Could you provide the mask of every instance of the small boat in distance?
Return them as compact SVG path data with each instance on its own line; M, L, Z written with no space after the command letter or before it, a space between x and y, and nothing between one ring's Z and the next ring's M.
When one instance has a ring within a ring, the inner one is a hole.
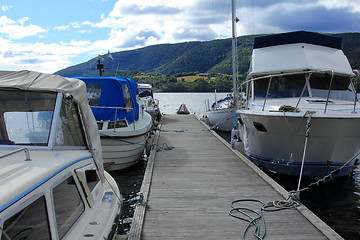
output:
M138 93L140 100L140 101L146 112L148 112L152 117L155 125L156 124L157 125L161 119L161 114L159 106L159 100L155 99L153 95L153 92L152 85L147 83L138 83Z
M219 100L215 100L215 102L210 106L208 102L206 104L206 122L207 120L209 127L210 125L213 129L217 129L221 131L227 131L225 132L231 131L234 127L235 126L234 119L234 114L236 110L235 104L233 100L234 99L232 95L230 95L226 97Z
M312 180L316 180L328 175L334 170L339 171L335 177L348 175L352 171L356 156L360 149L360 117L357 97L352 79L359 76L358 72L352 70L348 60L341 49L341 39L312 32L298 31L255 38L249 72L245 84L248 91L245 109L239 109L236 113L238 135L243 142L245 154L256 164L269 171L288 175L301 176Z
M128 78L114 77L75 77L84 81L87 87L87 93L89 104L94 114L98 127L100 133L104 162L110 165L106 168L108 171L121 170L132 166L139 161L144 152L145 147L151 130L153 125L152 117L144 109L139 107L137 100L137 83Z
M86 86L82 81L49 74L27 71L0 71L0 179L0 219L1 239L63 239L67 240L80 239L115 239L122 203L122 199L116 182L103 168L100 139L95 119L90 109L87 101Z
M177 109L177 114L190 114L190 113L185 104L181 104L178 110Z

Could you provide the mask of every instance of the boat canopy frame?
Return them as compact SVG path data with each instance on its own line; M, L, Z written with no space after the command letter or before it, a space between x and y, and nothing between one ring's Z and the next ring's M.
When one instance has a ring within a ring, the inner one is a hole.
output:
M245 109L249 109L249 100L255 100L255 86L254 82L257 81L269 79L267 87L266 93L262 107L262 111L264 111L269 94L270 89L272 80L275 76L276 77L305 74L305 84L300 95L296 107L291 111L295 112L307 88L311 98L312 96L312 89L310 85L310 79L313 73L331 73L330 83L327 91L327 95L324 110L324 114L326 113L328 105L330 101L330 95L332 88L333 81L335 74L333 70L310 70L306 71L301 71L286 73L279 73L256 77L252 77L241 84L241 87L245 86L246 94L247 98L245 104L243 101L240 105L245 106ZM357 101L359 101L357 97L357 93L356 89L354 85L353 77L349 76L351 89L354 94L354 100L353 109L352 113L356 113L356 105ZM360 77L359 70L353 70L354 75L357 82Z

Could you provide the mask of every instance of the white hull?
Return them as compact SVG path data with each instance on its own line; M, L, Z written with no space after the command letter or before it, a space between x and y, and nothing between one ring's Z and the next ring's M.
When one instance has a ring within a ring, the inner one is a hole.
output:
M235 126L234 121L234 113L236 109L234 108L227 108L225 109L220 109L207 111L206 113L209 123L210 126L220 130L223 131L231 131L234 127Z
M143 135L125 138L119 138L121 137L113 138L102 136L101 139L102 149L103 153L104 163L114 163L105 170L111 171L124 169L132 166L137 163L139 159L140 159L144 152L145 146L147 139L147 134L143 134Z
M297 113L290 113L247 110L239 110L243 124L239 129L241 138L243 142L245 154L258 165L270 171L290 175L299 175L305 144L305 135L307 128L307 118L303 112ZM333 170L341 166L356 155L360 149L360 119L357 114L349 114L333 115L318 113L311 116L311 123L307 146L304 171L303 176L309 178L321 178L328 174ZM354 160L337 175L340 176L347 175L351 171Z
M146 142L148 138L152 125L152 119L149 113L143 113L143 116L139 118L135 125L131 124L127 127L112 129L107 129L108 121L105 121L102 128L107 130L100 130L101 141L103 158L105 163L111 163L111 165L105 170L109 171L120 170L125 169L132 166L138 162L143 154L146 146Z

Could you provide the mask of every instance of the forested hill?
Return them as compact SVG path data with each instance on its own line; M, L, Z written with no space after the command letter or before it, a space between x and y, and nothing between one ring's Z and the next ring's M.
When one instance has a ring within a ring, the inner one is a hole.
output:
M221 39L223 40L201 41L188 42L173 44L160 44L128 51L123 51L102 55L105 69L104 75L110 76L114 76L117 71L125 70L166 74L176 74L193 72L204 73L219 73L232 74L231 51L232 46L231 39ZM340 34L329 34L329 35L341 38L344 51L354 69L360 69L360 33L344 33ZM254 35L252 35L238 37L238 47L239 73L244 74L248 69ZM98 75L98 70L96 69L97 61L96 57L86 62L66 68L55 73L64 76L91 76Z

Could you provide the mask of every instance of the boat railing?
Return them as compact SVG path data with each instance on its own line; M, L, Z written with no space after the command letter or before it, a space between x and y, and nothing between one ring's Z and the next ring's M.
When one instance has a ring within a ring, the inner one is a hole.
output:
M17 153L21 151L24 151L26 159L24 160L27 161L31 161L30 154L27 148L21 148L14 150L8 153L7 153L0 155L0 159L6 157Z
M115 107L99 106L89 106L92 108L110 109L115 109L115 113L114 122L115 122L114 127L114 132L115 130L117 125L116 124L117 121L121 121L119 120L117 120L117 111L120 110L125 110L129 111L134 110L134 108L128 107ZM133 127L135 131L135 112L133 112Z
M253 94L248 94L250 93L249 83L256 81L267 79L269 79L263 105L262 106L262 111L264 111L269 94L272 80L275 77L283 76L300 74L304 74L307 76L306 79L304 86L300 95L296 106L293 110L293 111L297 111L296 110L299 105L300 101L304 94L307 87L311 87L309 85L309 80L312 74L314 73L318 73L331 72L331 77L328 91L327 92L327 96L324 109L324 114L326 113L328 105L330 101L330 95L333 81L334 77L334 71L332 70L323 70L319 71L303 71L287 73L283 73L266 75L249 79L241 83L241 87L244 86L248 86L244 89L246 89L246 96L254 98L254 93L254 89L251 91ZM354 101L352 114L356 112L357 94L352 78L350 78L350 84L354 93ZM360 75L358 70L354 70L355 78L356 76L356 81L359 79ZM248 102L250 101L246 101L246 109L248 109ZM253 88L253 84L251 87Z

